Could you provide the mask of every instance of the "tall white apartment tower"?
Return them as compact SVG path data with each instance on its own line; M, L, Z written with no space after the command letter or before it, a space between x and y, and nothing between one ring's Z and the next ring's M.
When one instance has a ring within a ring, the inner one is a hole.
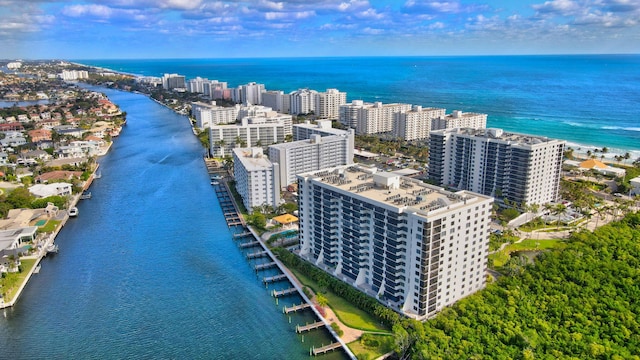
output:
M379 300L394 310L420 320L429 318L445 307L485 287L490 216L493 198L465 191L451 192L407 177L352 165L327 169L298 175L300 242L299 255L327 272Z
M264 91L262 94L262 105L269 107L278 112L283 113L289 113L290 109L289 102L290 104L289 95L281 91L273 90L271 91Z
M440 130L458 128L465 128L482 129L486 128L487 120L487 114L471 113L464 113L459 110L455 110L450 114L437 117L432 120L432 125L431 130Z
M350 104L345 104L340 106L340 115L339 119L342 124L356 129L356 134L373 134L393 131L393 126L395 113L410 111L413 105L396 103L390 104L384 104L380 102L370 103L364 103L359 100L355 100Z
M234 176L236 183L236 189L241 196L246 209L251 210L253 207L265 205L276 207L280 204L280 192L279 169L278 164L272 163L263 153L262 148L239 148L233 149L234 167Z
M296 182L296 175L302 173L342 165L352 164L354 155L353 140L354 135L353 130L349 130L349 132L343 135L322 136L318 134L311 135L309 139L273 145L268 147L270 161L280 164L280 174L281 182L283 187Z
M491 196L502 202L506 200L516 205L529 204L543 204L558 200L561 169L565 142L544 137L504 132L500 129L466 129L432 130L429 143L429 178L438 184L459 189L469 190Z
M290 100L290 113L294 115L301 114L307 114L316 111L316 99L317 91L313 90L305 89L299 89L289 94Z
M347 94L336 89L327 89L326 92L319 92L316 94L315 105L315 113L319 119L338 119L340 114L340 105L346 104Z
M415 106L409 111L402 111L394 114L393 131L394 136L408 141L417 140L428 139L432 124L432 119L444 116L445 114L445 109L429 108L422 108L422 106Z

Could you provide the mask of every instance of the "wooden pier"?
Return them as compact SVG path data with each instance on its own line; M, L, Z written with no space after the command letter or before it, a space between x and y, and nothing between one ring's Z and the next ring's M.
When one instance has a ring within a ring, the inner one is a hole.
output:
M254 259L263 257L268 255L267 251L260 251L256 252L247 254L247 259Z
M318 348L312 348L312 354L315 356L323 354L328 352L342 347L342 345L338 342L337 342Z
M264 277L263 279L263 283L271 283L287 279L287 275L285 274L279 274L281 275L277 275L269 277Z
M238 239L240 238L252 236L252 233L248 231L245 231L245 232L234 234L233 235L234 239Z
M301 303L301 304L283 308L283 312L286 314L288 314L292 312L296 312L300 310L306 309L310 307L311 307L311 305L307 303Z
M292 287L287 289L278 291L279 290L273 290L272 295L274 297L279 298L277 297L282 297L287 295L294 294L298 292L296 288L294 287Z
M235 203L232 198L230 188L229 190L228 185L225 181L221 181L219 185L215 186L215 191L217 196L224 216L228 226L230 227L235 226L241 226L246 227L246 223L244 219L237 208ZM252 234L246 231L241 234ZM247 235L237 236L239 238ZM235 234L233 238L236 238Z
M296 328L296 332L299 333L305 332L325 326L325 323L322 321L318 321L313 323L305 325L297 325Z
M261 264L255 266L254 269L256 271L268 269L277 266L276 262L271 262L267 263Z
M260 242L256 240L256 241L249 242L240 244L239 247L242 249L253 247L260 245Z

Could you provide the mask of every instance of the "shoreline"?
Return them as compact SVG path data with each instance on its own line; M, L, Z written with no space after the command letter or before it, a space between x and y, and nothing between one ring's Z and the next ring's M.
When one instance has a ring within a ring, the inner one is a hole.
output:
M577 142L573 140L569 140L553 136L534 134L527 132L519 132L519 133L532 136L541 136L564 141L566 145L566 149L571 148L577 153L584 153L586 158L586 151L590 150L591 151L602 149L603 146L599 146L591 144ZM609 150L606 154L604 161L611 162L615 161L612 157L619 156L624 156L626 152L631 154L631 158L629 160L629 165L635 160L640 158L640 148L623 148L609 145L605 145ZM107 70L116 74L127 76L131 76L135 78L144 77L144 75L129 73L112 69L78 63L73 63L75 64L84 66L99 71ZM160 101L152 98L149 93L142 93L162 105L174 111L175 113L189 117L189 114L183 114ZM515 132L510 130L504 130L510 132ZM598 155L602 155L602 153L597 153ZM126 91L128 90L120 89Z
M14 296L8 302L3 298L1 298L0 309L5 309L15 306L31 278L38 268L43 259L47 256L49 246L54 245L59 232L62 230L69 218L68 210L77 205L80 200L81 193L72 196L69 202L67 209L58 211L65 211L64 215L60 222L54 231L33 245L40 246L37 254L21 257L21 259L35 259L35 263L31 268L18 288ZM91 185L96 178L96 174L100 168L100 164L96 164L89 178L85 182L83 186L83 192L90 188ZM113 143L113 139L98 156L98 158L106 155L109 151Z

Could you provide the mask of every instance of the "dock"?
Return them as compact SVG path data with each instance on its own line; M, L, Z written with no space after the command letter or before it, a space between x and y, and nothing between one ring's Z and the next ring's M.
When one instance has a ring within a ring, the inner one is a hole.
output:
M301 304L283 308L283 312L286 314L288 314L292 312L296 312L300 310L306 309L310 307L311 307L311 305L307 303L301 303Z
M337 342L318 348L312 348L312 354L315 356L320 355L339 348L342 347L341 343Z
M269 254L265 251L260 251L256 252L247 254L247 259L254 259L263 257L268 255Z
M325 326L325 323L322 321L318 321L313 323L305 325L297 325L296 328L296 332L299 333L305 332Z
M268 269L277 266L276 262L271 262L267 263L261 264L255 266L254 268L256 271Z
M287 295L294 294L298 292L296 288L294 287L289 288L284 290L273 290L272 295L274 297L279 298L277 297L282 297Z
M245 232L234 234L233 233L233 237L234 239L238 239L240 238L252 236L252 233L248 231L245 231Z
M256 241L249 242L240 244L239 247L242 249L244 249L257 246L260 245L260 242L256 240Z
M286 274L279 274L281 275L277 275L263 278L263 283L271 283L276 282L282 280L284 280L288 278Z

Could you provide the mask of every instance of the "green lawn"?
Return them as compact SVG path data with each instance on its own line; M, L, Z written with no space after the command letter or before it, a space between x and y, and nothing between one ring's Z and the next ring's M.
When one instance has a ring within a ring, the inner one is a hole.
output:
M6 294L5 302L9 302L13 299L22 283L25 281L26 277L29 272L34 267L36 260L34 259L26 259L21 261L22 272L18 273L8 273L5 278L0 279L1 291Z
M49 233L55 231L55 230L60 222L61 221L55 220L50 220L43 226L39 227L38 231L42 233Z
M374 334L369 335L379 342L379 346L373 347L364 345L361 340L358 340L347 344L353 353L360 359L375 359L383 355L392 351L393 341L393 336L388 335Z
M327 290L321 293L328 299L328 304L335 313L338 318L347 326L365 331L382 332L388 332L389 330L378 322L375 317L372 316L356 307L342 298ZM301 282L306 286L317 292L319 288L318 284L294 269L290 269L298 279Z
M504 265L510 258L509 254L515 251L534 250L559 249L563 248L567 245L562 239L542 239L538 240L534 239L527 239L520 242L506 246L502 251L489 255L489 257L493 262L492 268L498 268Z

